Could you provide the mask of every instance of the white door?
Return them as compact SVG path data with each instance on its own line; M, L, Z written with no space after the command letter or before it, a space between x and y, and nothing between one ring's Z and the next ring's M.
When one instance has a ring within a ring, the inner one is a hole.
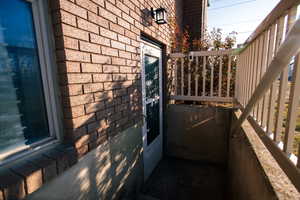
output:
M144 180L146 181L162 157L162 129L163 131L162 113L162 52L161 48L151 44L144 42L141 45L141 53L142 75L142 84L143 106L144 123L143 128L143 147L144 169Z

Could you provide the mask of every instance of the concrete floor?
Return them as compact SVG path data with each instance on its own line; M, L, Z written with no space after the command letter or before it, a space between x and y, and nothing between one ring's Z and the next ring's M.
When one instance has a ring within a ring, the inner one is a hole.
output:
M200 163L195 161L191 161L172 158L164 158L157 167L143 187L142 192L143 194L157 199L164 200L201 200L199 199L208 200L221 200L226 199L226 170L222 167L214 165Z

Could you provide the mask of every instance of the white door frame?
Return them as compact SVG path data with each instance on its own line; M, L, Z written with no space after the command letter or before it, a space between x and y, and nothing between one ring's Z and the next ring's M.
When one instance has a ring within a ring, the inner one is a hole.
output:
M143 147L144 169L144 181L146 181L151 174L162 157L163 145L163 116L162 114L163 110L162 77L162 49L159 47L148 42L142 41L141 46L141 53L142 77L141 75L142 81L142 89L143 111L144 120L143 127ZM145 66L144 55L147 55L159 58L159 97L147 101L146 100L145 74ZM159 134L148 146L147 141L147 131L146 116L147 118L146 109L146 105L158 99L159 98L159 118L160 116L159 125Z

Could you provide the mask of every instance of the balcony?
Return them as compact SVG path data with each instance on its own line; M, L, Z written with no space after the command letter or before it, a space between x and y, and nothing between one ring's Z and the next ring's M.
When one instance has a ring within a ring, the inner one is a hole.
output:
M230 50L208 51L192 51L186 54L180 53L174 53L170 55L169 66L169 95L170 103L167 110L167 138L166 151L168 156L201 162L197 164L198 172L193 171L193 167L189 168L191 164L187 162L185 166L198 178L188 180L215 180L214 184L206 182L213 189L201 194L208 199L299 199L300 179L300 164L299 121L300 72L299 41L300 21L297 17L298 1L281 1L277 6L259 26L245 43L242 48ZM179 191L176 199L185 199L180 197L181 191L200 192L202 188L184 181L180 190L180 181L170 183L166 182L166 187L178 188L174 191ZM212 175L207 171L201 175L201 171L205 171L207 164L211 165L211 170L216 170L215 166L221 167ZM164 161L162 165L168 164L171 171L176 169L176 161ZM155 178L152 183L164 174L164 169L159 167ZM156 192L165 195L171 194L158 188ZM178 160L180 167L183 161ZM182 172L188 174L183 167ZM183 186L189 185L188 190ZM223 196L217 196L222 192ZM268 187L272 188L270 193Z
M43 186L32 184L35 192L26 192L26 199L115 199L165 200L208 199L247 199L251 200L286 199L300 199L300 146L299 142L300 130L299 100L300 92L300 19L297 19L297 12L300 2L293 0L282 0L277 6L259 26L241 48L212 51L192 51L188 53L173 53L168 56L166 86L167 104L164 111L164 153L163 158L145 183L144 178L143 148L140 123L125 130L126 134L116 137L110 137L108 142L101 138L101 145L80 159L76 165L61 173L51 182L47 182ZM52 167L57 171L58 167L69 168L69 163L59 167L60 160L56 159ZM23 192L9 187L5 192L14 194ZM30 171L30 179L34 184L38 176ZM0 186L0 198L9 199L2 190ZM124 85L111 85L112 88L116 87L128 90ZM113 93L103 95L113 99ZM129 105L138 109L140 105ZM102 129L112 128L108 125ZM41 177L45 175L41 169ZM67 158L61 159L67 163ZM22 180L28 178L21 176ZM44 184L44 180L38 180Z

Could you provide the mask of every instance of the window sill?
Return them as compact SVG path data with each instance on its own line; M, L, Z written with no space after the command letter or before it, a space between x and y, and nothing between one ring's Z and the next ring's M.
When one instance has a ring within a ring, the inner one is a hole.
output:
M55 144L56 145L51 145L46 148L37 151L27 156L8 163L0 167L0 200L15 199L21 199L40 188L44 184L51 180L76 163L77 163L78 157L75 148L69 145Z

